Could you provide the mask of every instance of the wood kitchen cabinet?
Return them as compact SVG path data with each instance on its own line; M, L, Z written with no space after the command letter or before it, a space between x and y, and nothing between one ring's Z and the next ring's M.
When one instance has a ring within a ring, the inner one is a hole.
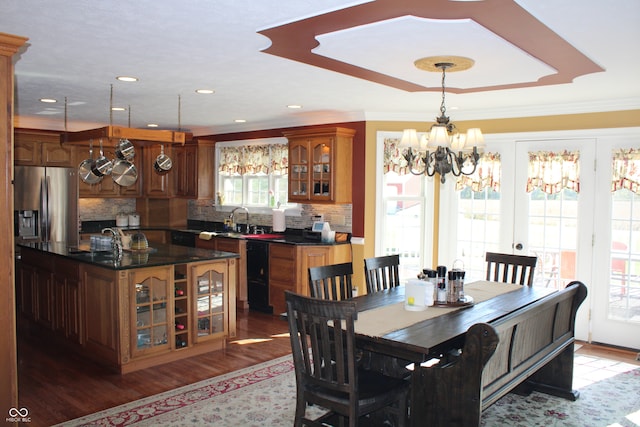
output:
M288 290L304 295L309 295L308 282L308 268L351 261L350 245L295 245L271 243L269 247L269 303L273 308L273 312L278 315L286 311L284 292Z
M288 195L289 201L302 202L351 203L352 199L352 143L355 130L335 127L289 132L284 133L289 142L289 154Z
M172 297L175 291L169 287L173 284L173 266L167 266L132 270L128 276L129 285L130 317L130 326L131 334L130 339L131 357L134 358L160 352L167 352L171 350L170 338L174 325L172 325L174 305Z
M195 247L199 248L236 253L240 256L236 263L236 269L235 273L236 277L236 287L235 291L237 308L243 310L248 310L248 293L247 282L246 253L246 245L247 243L245 239L218 237L207 240L196 238Z
M173 194L178 197L194 199L215 199L214 182L214 158L215 146L213 142L207 141L197 141L199 142L187 143L183 146L176 146L172 147L173 159L174 164L173 183Z
M78 167L74 162L73 151L73 147L60 143L60 132L20 129L14 130L14 164L22 166L39 166L62 167Z
M159 144L157 145L147 145L143 148L145 161L146 162L143 168L143 195L147 197L160 198L170 198L172 195L172 180L175 173L175 166L173 162L172 146L168 144ZM165 154L172 159L172 168L168 171L160 173L155 169L154 164L155 160L163 149Z

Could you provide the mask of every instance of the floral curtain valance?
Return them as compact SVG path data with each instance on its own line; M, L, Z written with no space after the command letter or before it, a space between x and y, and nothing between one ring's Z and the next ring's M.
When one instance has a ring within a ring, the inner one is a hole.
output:
M640 194L640 150L631 148L632 149L622 149L614 151L612 159L612 192L622 189L627 189L636 194Z
M529 152L529 158L528 177L526 191L531 192L537 188L548 194L554 194L559 192L566 188L578 192L580 188L579 175L579 152L553 152L542 151L538 152Z
M501 158L499 153L489 153L482 153L478 162L476 169L473 174L467 175L460 175L456 180L456 191L460 191L466 187L470 187L473 192L481 192L486 188L490 188L496 192L500 192L501 162Z
M394 172L400 175L409 174L408 165L402 154L402 150L399 148L400 138L384 138L383 159L383 173Z
M252 145L221 147L220 152L219 173L226 175L239 175L276 174L283 175L288 173L288 146L285 144L276 144L256 145Z

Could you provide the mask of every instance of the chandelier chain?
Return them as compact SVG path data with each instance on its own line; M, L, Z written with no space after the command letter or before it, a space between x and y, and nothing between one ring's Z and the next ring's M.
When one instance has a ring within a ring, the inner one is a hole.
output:
M446 68L444 65L442 68L442 76L441 80L442 90L442 96L440 110L442 115L444 116L446 112L445 99L445 78Z

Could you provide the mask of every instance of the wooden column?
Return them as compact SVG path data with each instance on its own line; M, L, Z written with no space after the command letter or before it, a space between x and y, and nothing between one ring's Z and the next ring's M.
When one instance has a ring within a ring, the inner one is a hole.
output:
M0 33L0 106L0 168L1 172L0 195L0 202L5 208L0 210L0 241L0 299L0 350L0 408L0 413L7 417L10 408L18 408L17 360L16 347L15 291L13 209L14 204L13 179L13 101L14 75L12 58L28 39L23 37Z

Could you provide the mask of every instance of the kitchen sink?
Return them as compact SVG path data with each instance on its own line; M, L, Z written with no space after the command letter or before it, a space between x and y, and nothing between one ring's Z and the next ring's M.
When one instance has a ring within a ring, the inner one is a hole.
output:
M250 234L246 234L238 232L205 232L203 236L199 237L205 239L213 237L226 237L237 238L260 239L273 239L282 238L285 236L282 234L272 234L266 233Z
M256 239L275 239L284 238L284 234L275 234L263 233L261 234L250 234L244 235L245 238Z

